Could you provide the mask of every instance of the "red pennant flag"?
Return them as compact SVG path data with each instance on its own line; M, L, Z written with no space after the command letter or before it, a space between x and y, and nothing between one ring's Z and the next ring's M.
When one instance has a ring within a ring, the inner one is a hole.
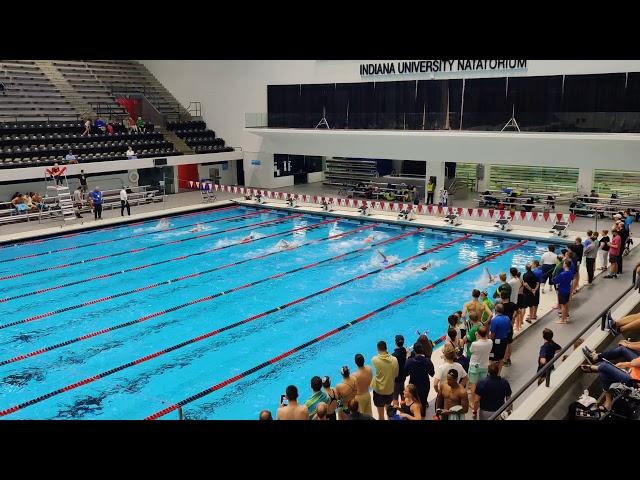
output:
M488 211L490 218L493 218L494 214L494 210L493 209L489 209Z
M313 203L318 203L318 198L315 194L313 197Z
M526 214L528 212L523 211L520 211L520 214L521 220L525 220Z
M438 206L437 209L438 214L441 215L443 212L443 208L442 206Z
M576 219L576 215L572 213L569 215L569 219L572 224Z
M544 212L543 215L544 220L547 221L549 220L550 214L548 212Z
M470 208L468 208L467 210L467 214L470 218L471 216L472 218L473 214L474 209Z
M480 208L476 210L477 214L478 219L479 218L482 218L484 216L484 212L482 208L481 210Z
M511 211L510 210L509 215L511 217L512 221L515 216L516 212L515 211Z
M418 214L422 214L423 212L423 205L418 205L417 210Z
M385 210L385 202L380 202L381 208L383 210Z
M457 214L460 216L462 216L463 210L464 209L459 207L457 210Z
M428 214L431 215L433 214L433 205L430 204L427 206Z
M536 221L538 216L538 212L532 212L532 217L533 221Z
M561 213L556 213L556 217L557 221L562 221L563 219L563 214Z

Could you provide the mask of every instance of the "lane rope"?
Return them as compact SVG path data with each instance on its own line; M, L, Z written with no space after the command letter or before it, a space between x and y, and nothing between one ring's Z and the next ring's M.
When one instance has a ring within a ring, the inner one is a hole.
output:
M222 269L231 267L284 252L285 251L275 251L255 257L215 267L211 269L182 276L172 279L163 281L100 298L91 300L78 304L37 315L5 324L0 325L0 330L10 327L35 321L51 317L58 314L96 304L151 289L163 285L174 283L193 278ZM351 235L363 230L377 226L379 224L372 224L333 236L335 238ZM317 228L324 224L334 222L337 220L328 220L323 222L306 227L299 227L301 228L312 229ZM322 241L330 240L331 237L317 240L299 246L298 248ZM136 267L137 271L142 267Z
M233 328L243 325L302 302L306 300L330 291L343 285L362 279L406 262L417 257L449 246L465 239L465 237L461 237L445 243L385 267L374 270L347 280L288 303L218 329L153 353L106 371L84 379L1 411L0 417L5 416L63 393L94 382L125 369L148 361L191 344L201 341ZM206 297L192 302L150 315L149 318L156 317L196 303L200 303L210 298ZM181 405L175 404L166 409L168 413ZM240 290L239 286L230 291ZM367 249L373 247L370 245L362 249ZM415 231L409 233L414 234L419 232ZM278 274L273 277L278 277L282 274ZM388 242L392 239L388 239L384 242ZM396 301L393 305L400 303ZM310 268L306 266L302 268Z
M199 224L207 224L227 221L242 218L246 218L265 213L270 211L266 209L262 209L253 212L201 222L159 230L144 232L128 236L105 240L74 246L36 253L19 256L12 258L0 260L0 264L31 258L68 251L74 250L87 247L112 243L124 240L128 240L154 234L160 234L171 231L192 227Z
M420 233L424 229L419 229L414 231L396 236L389 239L319 261L314 262L291 270L271 275L267 277L219 292L215 294L190 301L172 308L141 317L137 319L87 334L24 354L0 362L0 366L16 362L42 354L63 347L120 329L140 323L195 304L210 301L221 296L258 285L274 279L279 279L294 273L348 257L367 250L373 247L394 242L406 237ZM73 306L62 310L66 311L102 302L111 299L147 290L158 286L195 278L203 274L245 263L254 259L247 259L220 266L204 272L182 276L177 278L103 298ZM254 258L264 258L280 252L272 252ZM314 242L325 241L332 238L328 237ZM345 236L346 232L332 237Z
M21 298L45 293L51 291L60 289L101 279L109 278L118 275L148 268L176 261L180 261L197 256L203 255L240 245L244 245L258 241L285 235L302 230L310 230L318 226L328 223L335 223L339 219L332 219L305 226L296 228L282 232L279 232L250 240L244 240L202 251L176 257L156 262L131 267L124 270L120 270L54 286L0 299L0 304ZM5 328L4 326L0 325L0 329ZM373 224L370 228L378 224Z
M38 239L0 245L0 250L20 246L37 244L52 240L65 239L100 232L112 231L141 225L154 223L158 221L158 218L150 220L145 220L126 224L100 228L94 228L68 234L48 237ZM240 205L232 205L232 206L216 208L176 215L168 215L161 218L184 218L208 214L215 212L238 208Z
M222 230L171 241L166 243L155 244L148 246L114 253L77 261L34 270L20 273L13 274L8 276L0 277L0 281L9 280L47 271L58 270L81 264L94 262L129 254L136 253L166 246L209 237L242 229L256 227L274 223L279 223L286 220L302 216L304 214L296 214L260 222L226 229Z
M380 313L403 303L409 299L428 291L445 282L484 263L507 253L527 243L527 239L516 244L502 251L486 256L475 263L468 266L416 291L365 314L349 322L342 325L298 346L249 369L224 381L212 386L174 404L145 418L147 420L155 420L162 417L175 410L225 387L232 383L236 382L245 377L274 364L298 352L327 338L331 337Z

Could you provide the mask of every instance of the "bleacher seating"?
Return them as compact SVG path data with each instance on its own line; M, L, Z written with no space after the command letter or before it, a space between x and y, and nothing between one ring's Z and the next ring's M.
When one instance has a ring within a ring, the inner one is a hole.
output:
M167 122L167 129L174 132L177 136L184 140L187 145L196 153L214 153L235 151L233 147L226 147L223 138L216 138L215 132L208 129L204 121L179 121L177 122Z
M179 155L183 154L176 150L171 142L166 141L161 133L151 132L103 134L82 136L84 129L82 122L56 123L0 123L0 168L9 168L53 165L53 163L65 164L71 162L63 159L71 149L79 162L122 160L127 159L125 152L128 146L132 147L138 158Z
M0 60L0 80L4 85L6 94L0 96L0 119L14 117L20 119L34 119L43 118L51 120L59 120L71 118L77 118L78 113L51 82L33 61L10 61Z

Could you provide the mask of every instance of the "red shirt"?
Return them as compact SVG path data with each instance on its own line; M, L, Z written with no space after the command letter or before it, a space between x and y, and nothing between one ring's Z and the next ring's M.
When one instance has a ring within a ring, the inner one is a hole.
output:
M620 249L621 239L619 235L614 235L613 239L612 239L610 247L609 254L613 256L618 256L620 253Z

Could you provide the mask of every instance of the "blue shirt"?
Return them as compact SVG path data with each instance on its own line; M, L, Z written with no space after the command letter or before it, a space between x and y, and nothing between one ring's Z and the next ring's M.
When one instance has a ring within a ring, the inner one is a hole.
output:
M536 267L538 268L533 269L533 273L535 274L536 278L539 283L544 283L544 274L541 267Z
M570 271L563 271L557 275L554 281L558 288L559 293L566 295L570 294L571 288L571 284L574 274Z
M628 232L630 226L633 222L633 217L630 215L625 218L624 223L625 228Z
M511 321L508 316L502 314L492 317L490 327L490 332L494 333L496 339L502 340L508 338L511 328Z
M92 191L90 194L90 196L95 204L97 205L101 205L103 202L102 196L102 192L98 191Z
M494 412L504 405L506 397L510 397L512 392L508 381L499 376L489 375L478 383L476 387L476 392L480 397L480 407L483 411Z

